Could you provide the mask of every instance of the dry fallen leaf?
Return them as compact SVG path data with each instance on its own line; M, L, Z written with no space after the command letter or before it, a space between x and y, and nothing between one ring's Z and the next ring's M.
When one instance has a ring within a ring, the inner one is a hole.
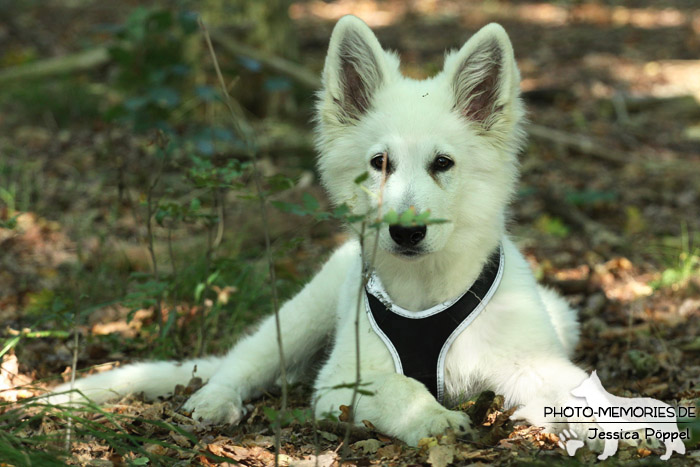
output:
M338 456L334 451L328 451L318 456L312 455L300 460L293 460L289 462L289 467L331 467L335 463Z
M350 407L346 405L342 405L339 407L341 411L341 415L339 416L339 420L343 422L348 422L350 419Z
M398 445L391 444L380 448L376 451L376 456L382 458L392 459L400 456L402 452L402 448Z
M369 439L365 440L361 440L351 445L351 447L356 450L360 450L364 454L374 454L384 443L376 439Z
M334 442L338 440L340 438L336 434L324 431L319 430L318 433L321 437L322 438L327 441Z
M178 446L185 448L190 448L191 444L190 440L185 436L181 434L174 431L169 431L169 435Z
M454 446L448 445L438 445L430 448L428 458L428 463L435 467L445 467L453 463L456 452Z

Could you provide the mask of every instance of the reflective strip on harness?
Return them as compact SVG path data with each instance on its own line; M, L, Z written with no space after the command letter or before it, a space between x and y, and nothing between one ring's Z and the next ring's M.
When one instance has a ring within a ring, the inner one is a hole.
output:
M438 401L442 403L444 396L444 372L446 355L453 342L480 313L495 293L502 278L504 266L504 251L500 246L490 257L476 281L465 293L455 299L419 312L410 312L392 305L378 278L373 275L365 290L365 303L368 316L372 328L385 344L392 355L397 373L411 377L425 384Z

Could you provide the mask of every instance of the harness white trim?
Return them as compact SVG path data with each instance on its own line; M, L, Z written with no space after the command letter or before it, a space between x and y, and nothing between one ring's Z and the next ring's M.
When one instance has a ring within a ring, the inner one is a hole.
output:
M373 272L369 279L366 287L367 291L376 297L392 312L403 317L411 319L419 319L431 316L441 312L455 304L459 300L467 293L466 291L455 298L449 300L438 304L428 309L420 311L409 311L392 302L379 277Z
M493 283L479 304L470 314L450 335L441 349L438 360L437 383L438 401L442 402L444 395L444 374L445 362L447 354L451 346L456 339L477 316L481 313L495 293L501 281L504 271L505 256L504 252L504 248L501 247L498 271Z
M498 270L493 282L484 297L472 312L451 333L443 345L439 354L437 366L437 400L442 403L444 397L445 363L447 353L456 339L474 320L484 309L495 293L503 277L505 261L505 250L501 245ZM379 300L392 312L403 317L414 319L426 318L441 312L452 306L466 294L470 292L473 284L463 293L455 298L436 305L426 310L415 312L408 311L392 302L387 294L379 277L373 273L367 284L367 290ZM364 296L365 308L371 327L384 343L392 356L396 372L404 375L400 356L394 345L377 324L372 313L366 292Z

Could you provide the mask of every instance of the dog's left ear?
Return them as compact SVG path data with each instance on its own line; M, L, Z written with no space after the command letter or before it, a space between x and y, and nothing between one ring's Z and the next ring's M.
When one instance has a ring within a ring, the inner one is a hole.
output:
M522 115L522 106L519 100L519 91L520 79L511 43L505 31L500 25L493 23L484 27L468 40L459 51L448 56L445 63L445 73L453 88L454 98L454 109L468 120L477 123L479 128L501 138L513 137L512 131L517 131L516 125Z

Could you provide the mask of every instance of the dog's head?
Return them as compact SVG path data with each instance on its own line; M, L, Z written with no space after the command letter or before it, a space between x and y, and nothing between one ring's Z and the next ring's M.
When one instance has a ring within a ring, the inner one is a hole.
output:
M374 34L364 22L351 15L339 20L332 34L323 74L323 88L319 95L317 119L319 164L323 182L334 202L348 204L354 214L364 214L377 206L382 185L382 167L385 162L387 176L382 192L382 212L393 210L400 213L412 207L419 214L429 210L431 218L445 219L450 222L421 227L383 226L379 236L379 249L401 259L415 259L434 252L455 250L471 243L476 247L487 237L501 238L505 208L513 192L517 174L517 151L523 139L522 129L523 111L519 96L519 76L511 44L503 28L495 23L486 26L468 40L460 50L447 55L443 71L435 77L420 82L401 76L397 55L383 50ZM354 180L364 172L370 173L361 188Z

